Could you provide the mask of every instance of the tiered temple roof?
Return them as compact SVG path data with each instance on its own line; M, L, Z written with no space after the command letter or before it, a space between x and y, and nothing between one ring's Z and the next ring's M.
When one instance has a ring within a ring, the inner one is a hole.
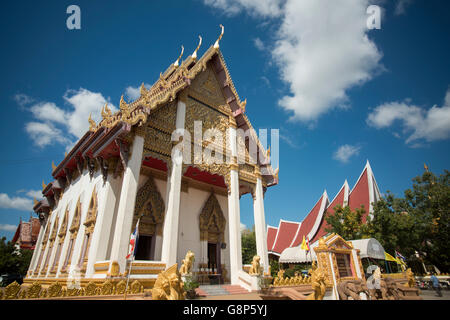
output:
M303 237L308 237L311 244L327 234L328 225L325 219L325 215L333 215L335 206L340 205L344 207L348 205L352 210L359 208L363 205L366 210L362 220L365 222L368 215L372 213L373 209L373 204L382 198L369 162L368 161L356 183L350 192L347 180L330 203L326 191L322 195L302 222L295 222L280 220L279 227L268 226L267 231L267 244L269 253L279 256L287 247L295 247L300 245Z
M273 169L270 164L270 153L263 147L254 130L245 112L246 100L241 101L236 90L223 56L219 48L219 42L223 35L223 25L222 32L214 45L207 50L200 59L197 59L197 52L201 44L202 39L194 52L185 60L180 62L184 49L178 59L167 68L165 72L160 74L159 78L148 90L142 82L140 89L140 97L132 102L126 103L122 95L118 111L113 114L106 104L101 111L102 119L98 124L89 116L90 128L81 138L58 165L53 165L52 175L55 180L43 186L43 200L36 202L33 208L36 213L44 212L48 213L54 205L54 196L59 194L71 180L71 177L75 171L81 172L85 162L89 166L100 165L101 169L107 171L107 160L114 157L118 157L123 161L129 147L126 137L131 131L133 127L144 125L156 110L175 100L182 91L190 86L192 81L201 73L211 66L215 73L227 105L231 110L231 116L238 129L246 130L251 129L250 137L261 151L259 158L259 164L265 164L266 171L262 172L265 185L269 187L278 183L278 171ZM166 171L165 164L157 159L148 157L143 160L143 164ZM213 177L208 182L222 187L224 182ZM191 174L197 168L189 168L187 175Z

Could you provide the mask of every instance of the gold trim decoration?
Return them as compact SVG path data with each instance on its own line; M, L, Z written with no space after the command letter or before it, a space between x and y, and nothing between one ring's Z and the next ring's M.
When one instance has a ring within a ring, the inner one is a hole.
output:
M142 217L140 221L140 233L146 235L154 235L152 234L162 235L162 226L164 221L165 207L164 201L156 185L152 176L149 176L146 182L139 190L137 194L132 226L136 225L138 217Z
M226 221L219 203L214 193L211 193L204 205L200 214L199 217L200 239L201 241L222 242L224 241L224 230L225 232Z

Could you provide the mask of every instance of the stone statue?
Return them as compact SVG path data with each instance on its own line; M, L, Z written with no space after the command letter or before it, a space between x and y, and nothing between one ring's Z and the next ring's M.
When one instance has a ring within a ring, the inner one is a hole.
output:
M195 255L190 249L186 254L185 259L182 260L182 265L180 268L179 273L183 276L190 274L192 269L193 264L195 260Z
M260 275L261 273L260 261L260 257L256 255L253 258L249 272L250 275Z
M359 293L364 293L369 297L370 297L368 288L367 287L365 283L361 280L347 280L349 281L344 281L338 284L337 289L341 300L346 300L350 297L354 300L361 300Z

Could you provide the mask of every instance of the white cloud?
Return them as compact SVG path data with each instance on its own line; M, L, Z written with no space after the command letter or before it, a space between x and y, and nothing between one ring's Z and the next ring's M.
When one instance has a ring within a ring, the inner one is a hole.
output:
M16 231L17 227L16 225L4 224L0 224L0 231Z
M70 143L70 141L60 129L54 127L51 123L37 122L30 122L25 125L25 129L36 146L41 147L41 148L52 144L56 142L63 144Z
M279 100L279 105L287 111L292 113L291 119L309 122L313 122L321 116L333 109L345 106L348 102L347 91L355 86L361 85L372 78L381 67L379 63L382 55L374 43L368 38L367 17L366 10L369 4L368 0L355 1L351 0L334 1L320 0L292 0L278 1L238 0L204 0L205 4L223 10L228 14L236 14L244 10L253 17L272 18L274 22L281 22L279 27L273 35L275 40L271 54L280 70L281 78L288 85L290 93Z
M17 94L13 97L17 104L21 107L23 107L35 101L34 100L34 99L25 94L19 93L21 94Z
M281 5L284 0L204 0L205 4L218 9L222 12L229 16L235 15L245 10L250 15L254 16L259 15L265 17L272 17L277 16L281 14Z
M253 40L254 42L254 44L257 49L261 51L264 51L265 47L264 43L263 42L260 38L259 39L258 37Z
M125 94L128 99L128 100L133 101L139 98L140 96L140 86L136 87L130 86L128 86L125 91ZM144 86L148 89L152 86L148 84L144 84Z
M95 93L81 87L78 91L74 90L68 90L64 96L65 101L69 103L74 110L66 112L68 120L67 126L70 133L78 138L81 138L89 128L88 117L92 112L92 119L98 123L101 119L101 108L108 102L101 93ZM115 106L109 103L108 106L114 113L117 110Z
M32 200L28 198L18 197L10 197L6 194L4 193L0 193L0 208L9 209L13 209L25 211L31 211L33 206L33 204Z
M371 126L380 129L391 127L398 120L402 125L402 130L403 134L409 136L405 139L407 144L423 139L429 142L437 140L444 140L450 138L450 87L446 93L443 107L434 106L428 110L424 108L414 105L410 101L398 102L390 102L377 106L368 116L366 122ZM420 146L421 144L414 143L412 146Z
M35 198L38 200L42 199L43 197L42 190L29 190L25 193L28 197Z
M412 2L412 0L397 0L397 2L395 8L394 14L397 15L402 15L406 13L406 9Z
M59 143L70 147L74 145L75 141L83 136L89 128L88 117L92 113L92 119L98 123L101 119L100 109L107 103L110 109L114 112L118 109L113 105L100 93L93 92L83 88L77 90L69 90L65 92L63 99L70 108L62 108L58 106L53 102L40 102L36 103L29 108L36 121L32 121L25 124L26 131L37 146L42 147L56 143ZM17 94L15 99L19 105L27 98L19 97Z
M334 154L333 153L333 158L343 163L348 163L348 162L350 158L359 154L360 148L359 146L354 146L346 144L341 146L340 146Z
M242 223L240 223L240 230L241 232L247 229L246 225Z

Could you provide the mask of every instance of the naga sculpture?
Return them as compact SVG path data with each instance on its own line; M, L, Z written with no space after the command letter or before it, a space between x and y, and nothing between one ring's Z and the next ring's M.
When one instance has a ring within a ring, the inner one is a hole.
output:
M326 286L326 277L323 268L318 268L314 261L313 263L311 271L311 285L313 289L313 293L310 294L307 298L307 300L323 300L324 296L325 296Z
M184 300L187 292L184 292L183 283L181 279L181 276L177 268L177 264L175 264L169 268L165 271L159 274L154 286L152 290L152 300Z

